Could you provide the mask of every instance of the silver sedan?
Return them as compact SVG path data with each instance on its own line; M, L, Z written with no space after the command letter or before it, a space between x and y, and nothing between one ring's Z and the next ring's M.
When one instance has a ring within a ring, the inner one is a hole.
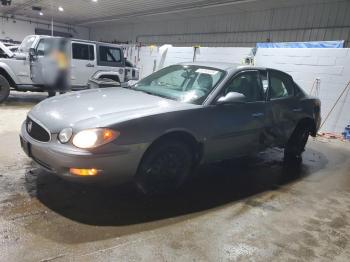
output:
M130 88L117 87L82 91L63 95L45 100L37 105L29 112L21 130L21 146L26 153L43 168L64 178L79 181L112 181L123 182L133 179L143 191L148 193L167 192L180 186L198 165L246 155L259 152L269 147L278 147L285 148L285 159L290 160L300 160L309 135L315 136L320 124L320 101L305 94L289 75L277 70L220 63L185 63L167 67L146 77Z

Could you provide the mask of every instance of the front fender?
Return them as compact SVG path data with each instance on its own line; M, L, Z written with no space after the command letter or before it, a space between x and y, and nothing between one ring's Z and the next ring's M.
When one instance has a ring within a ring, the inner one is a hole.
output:
M10 67L5 63L0 61L0 70L2 69L3 71L7 73L10 78L11 76L11 78L15 84L21 83L20 82L20 81L16 75ZM1 70L0 73L1 75Z

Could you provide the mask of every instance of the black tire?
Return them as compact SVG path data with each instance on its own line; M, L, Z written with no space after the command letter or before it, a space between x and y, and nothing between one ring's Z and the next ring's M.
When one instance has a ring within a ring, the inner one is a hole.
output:
M4 102L8 97L10 93L10 85L6 78L1 75L0 76L0 103Z
M305 150L305 146L307 142L311 132L311 130L310 126L305 124L300 124L302 125L298 125L292 134L286 146L284 153L284 159L287 161L299 161L299 163L302 159L302 154Z
M52 97L56 96L56 91L50 91L52 90L48 91L48 97Z
M174 191L180 187L191 173L194 161L193 160L193 153L189 145L181 141L173 139L168 139L160 141L151 147L145 154L138 169L135 179L136 184L143 193L150 195L154 195L170 193Z

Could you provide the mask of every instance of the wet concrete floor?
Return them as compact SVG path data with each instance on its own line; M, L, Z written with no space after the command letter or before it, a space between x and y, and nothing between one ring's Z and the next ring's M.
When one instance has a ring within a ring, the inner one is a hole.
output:
M254 157L230 161L202 167L195 178L182 190L175 195L159 198L144 197L131 185L104 187L71 184L41 170L25 156L20 148L18 134L20 126L30 108L47 96L40 94L27 94L15 93L8 101L0 106L0 261L247 261L350 261L350 143L345 143L310 139L301 167L283 165L281 150L273 149Z

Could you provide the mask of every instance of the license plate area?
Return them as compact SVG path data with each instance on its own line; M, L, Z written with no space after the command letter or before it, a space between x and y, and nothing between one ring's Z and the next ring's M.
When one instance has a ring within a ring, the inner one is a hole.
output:
M27 156L31 157L31 144L22 137L20 135L20 140L21 146L23 150L27 155Z

